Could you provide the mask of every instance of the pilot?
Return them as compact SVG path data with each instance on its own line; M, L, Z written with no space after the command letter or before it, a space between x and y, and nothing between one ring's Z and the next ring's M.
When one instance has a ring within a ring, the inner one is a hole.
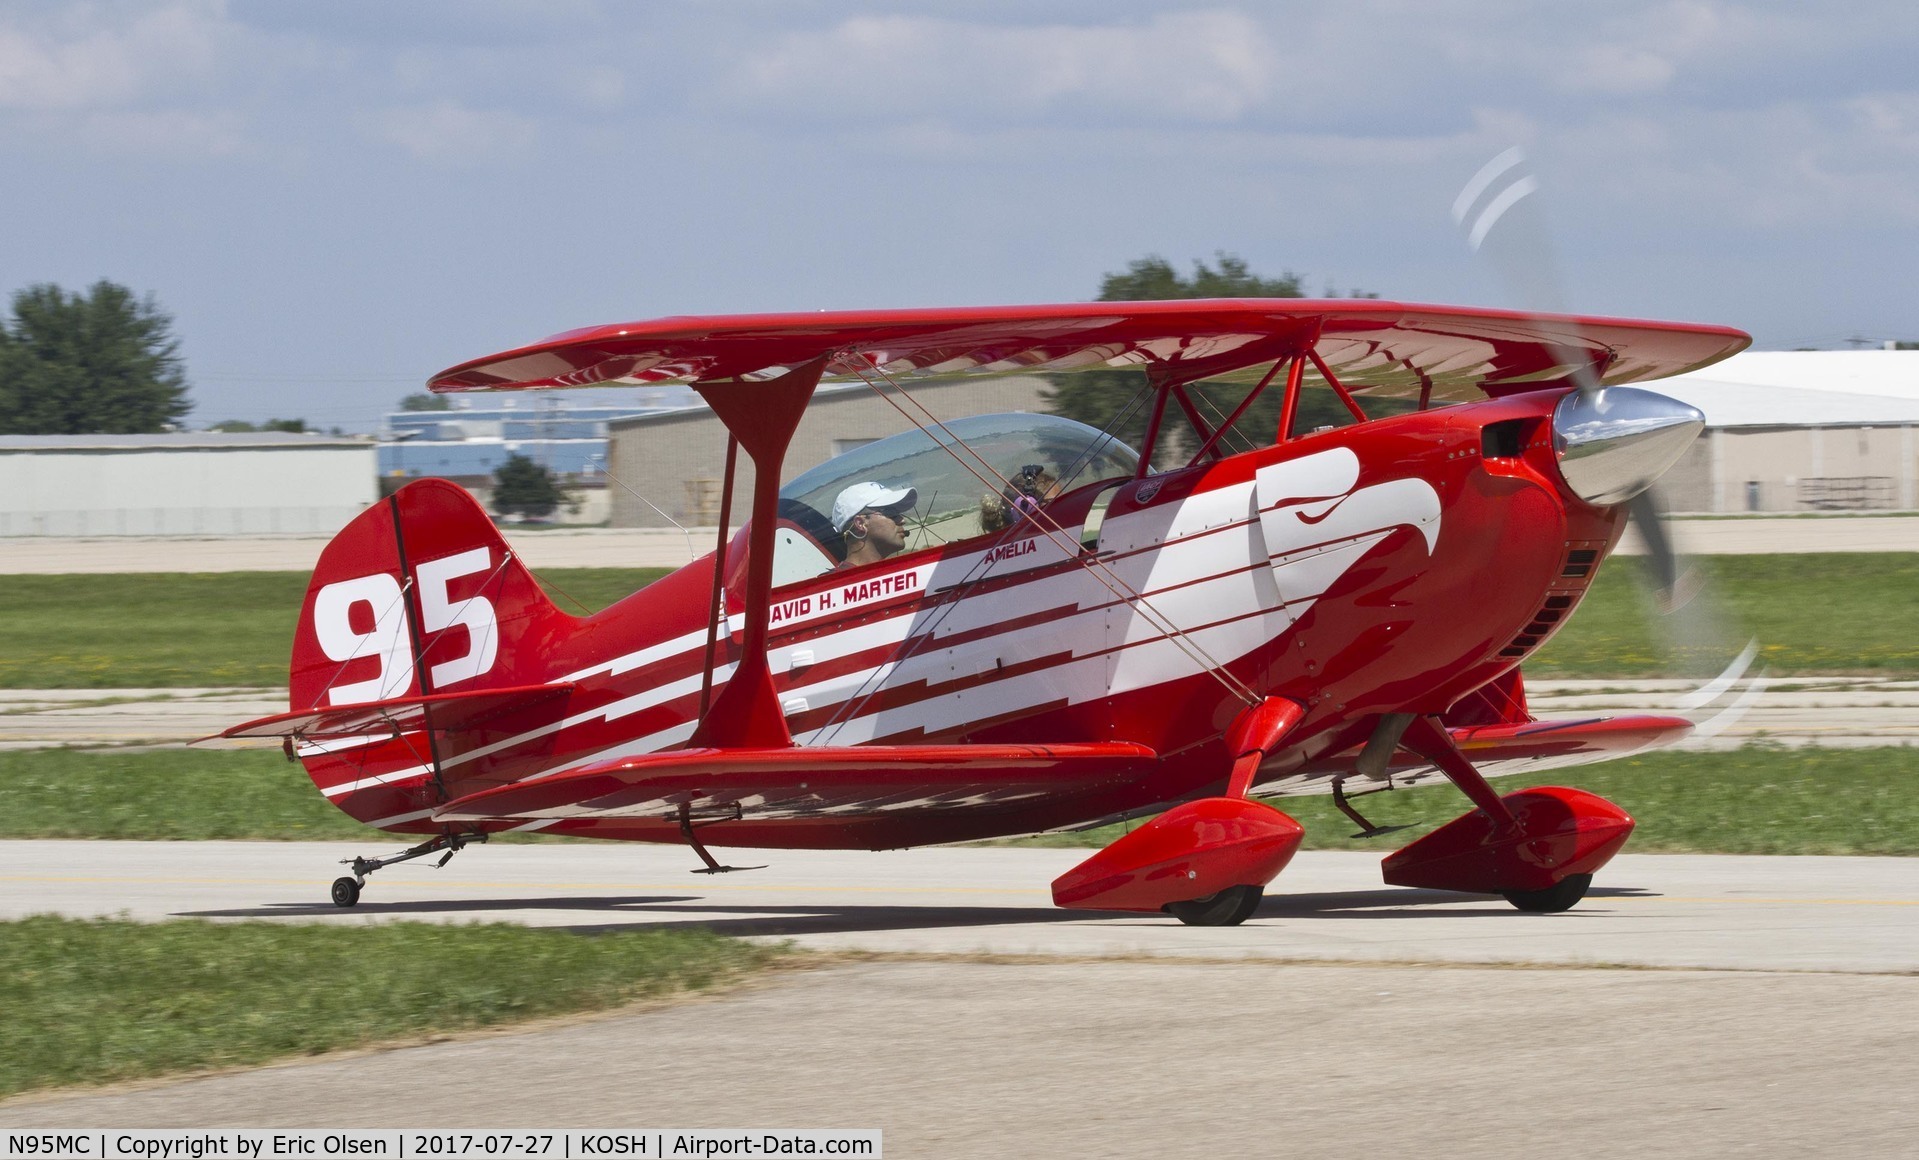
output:
M905 515L916 505L917 493L913 488L891 489L871 480L854 484L842 490L832 507L832 524L844 539L846 551L843 568L880 561L902 550L906 539Z

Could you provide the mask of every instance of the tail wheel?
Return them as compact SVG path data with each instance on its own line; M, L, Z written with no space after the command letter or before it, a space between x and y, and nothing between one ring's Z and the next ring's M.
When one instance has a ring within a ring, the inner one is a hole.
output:
M355 905L359 900L362 889L361 885L355 878L342 876L333 881L330 892L332 902L338 907L349 908Z
M1263 897L1263 887L1242 885L1227 888L1202 898L1167 904L1164 909L1185 924L1197 926L1232 926L1241 924L1255 912Z
M1551 887L1536 891L1506 891L1503 896L1511 905L1524 912L1535 913L1556 913L1568 910L1583 898L1592 881L1591 874L1574 874L1566 877Z

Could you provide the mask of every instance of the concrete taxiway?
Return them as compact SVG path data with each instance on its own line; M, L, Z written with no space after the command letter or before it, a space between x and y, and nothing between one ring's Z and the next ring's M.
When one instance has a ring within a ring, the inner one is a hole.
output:
M359 908L341 912L320 899L333 860L357 849L339 844L0 842L0 910L343 923L496 919L587 928L691 924L828 951L876 950L879 960L828 956L819 968L776 972L732 993L510 1031L134 1087L30 1096L0 1104L4 1126L606 1127L667 1125L881 1127L890 1156L1217 1155L1504 1157L1637 1151L1664 1156L1907 1155L1919 1115L1906 1097L1919 1077L1908 1034L1919 1013L1919 860L1622 856L1579 909L1557 916L1522 915L1496 900L1381 887L1368 854L1303 853L1257 916L1239 929L1194 929L1154 916L1077 915L1048 907L1044 883L1082 851L953 848L891 854L765 854L771 869L714 880L688 874L685 852L651 847L503 846L465 853L445 870L382 871Z
M135 1089L0 1103L0 1123L12 1127L503 1127L880 1127L888 1157L1307 1157L1534 1158L1541 1156L1909 1156L1919 1113L1908 1097L1919 1076L1908 1032L1919 1017L1919 979L1887 976L1573 970L1533 971L1107 961L1068 963L879 962L794 973L721 997L552 1027L313 1061Z
M1593 964L1777 971L1919 972L1919 859L1625 855L1611 863L1580 907L1561 916L1522 915L1497 898L1385 887L1374 854L1324 851L1299 854L1253 920L1238 929L1187 928L1164 916L1061 911L1051 906L1047 883L1090 853L1076 849L944 848L877 853L828 851L717 851L723 861L768 867L724 876L692 875L695 859L677 846L582 844L499 845L470 849L439 871L420 861L375 873L357 908L335 908L325 893L343 858L397 851L399 843L93 842L0 842L0 918L42 913L337 923L502 921L589 929L695 925L743 937L789 940L809 949L917 954L1246 959L1289 961Z

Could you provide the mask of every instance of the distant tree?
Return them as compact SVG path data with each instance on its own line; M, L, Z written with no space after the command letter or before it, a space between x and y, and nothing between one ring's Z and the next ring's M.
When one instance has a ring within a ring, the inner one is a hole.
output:
M225 420L208 426L208 431L237 433L260 432L274 432L305 433L308 429L303 419L268 419L258 424L241 420Z
M102 279L84 293L70 293L51 283L31 286L13 295L11 317L0 324L0 433L25 434L142 433L162 432L183 418L191 408L177 343L171 335L172 319L149 297L140 300L124 287Z
M451 400L443 395L422 392L407 395L400 401L400 409L405 412L421 412L444 411L451 409Z
M1919 342L1907 341L1899 341L1894 344L1894 350L1919 350Z
M1114 301L1213 298L1296 298L1304 296L1301 276L1288 272L1274 279L1262 278L1252 273L1246 260L1219 251L1215 256L1218 267L1210 267L1203 261L1195 260L1193 276L1184 279L1164 257L1152 255L1132 261L1124 273L1104 275L1097 301Z
M524 456L512 455L494 473L495 484L491 505L495 513L502 515L515 514L529 518L544 518L569 499L551 472L544 466Z
M1264 278L1252 272L1245 259L1220 251L1214 267L1196 260L1191 277L1182 276L1166 258L1154 255L1132 261L1124 272L1104 275L1097 301L1162 300L1204 298L1303 298L1302 276L1286 271L1276 278ZM1050 411L1112 432L1134 447L1141 446L1150 419L1152 402L1143 372L1132 370L1098 370L1051 376L1052 387L1044 396ZM1276 431L1281 391L1268 389L1235 424L1226 441L1228 451L1271 443ZM1350 415L1328 389L1305 392L1295 422L1296 431L1353 421ZM1155 459L1160 468L1184 461L1196 449L1191 432L1175 405L1169 405ZM1188 390L1210 422L1222 420L1240 403L1251 384L1211 383ZM1355 290L1350 297L1378 297Z

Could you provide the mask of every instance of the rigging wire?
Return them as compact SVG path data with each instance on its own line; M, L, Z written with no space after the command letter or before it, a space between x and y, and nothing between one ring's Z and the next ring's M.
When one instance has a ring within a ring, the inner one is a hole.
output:
M697 559L698 555L691 532L669 514L642 495L612 472L609 465L602 460L593 459L588 462L596 462L609 479L669 522L685 536L689 554L689 560Z

